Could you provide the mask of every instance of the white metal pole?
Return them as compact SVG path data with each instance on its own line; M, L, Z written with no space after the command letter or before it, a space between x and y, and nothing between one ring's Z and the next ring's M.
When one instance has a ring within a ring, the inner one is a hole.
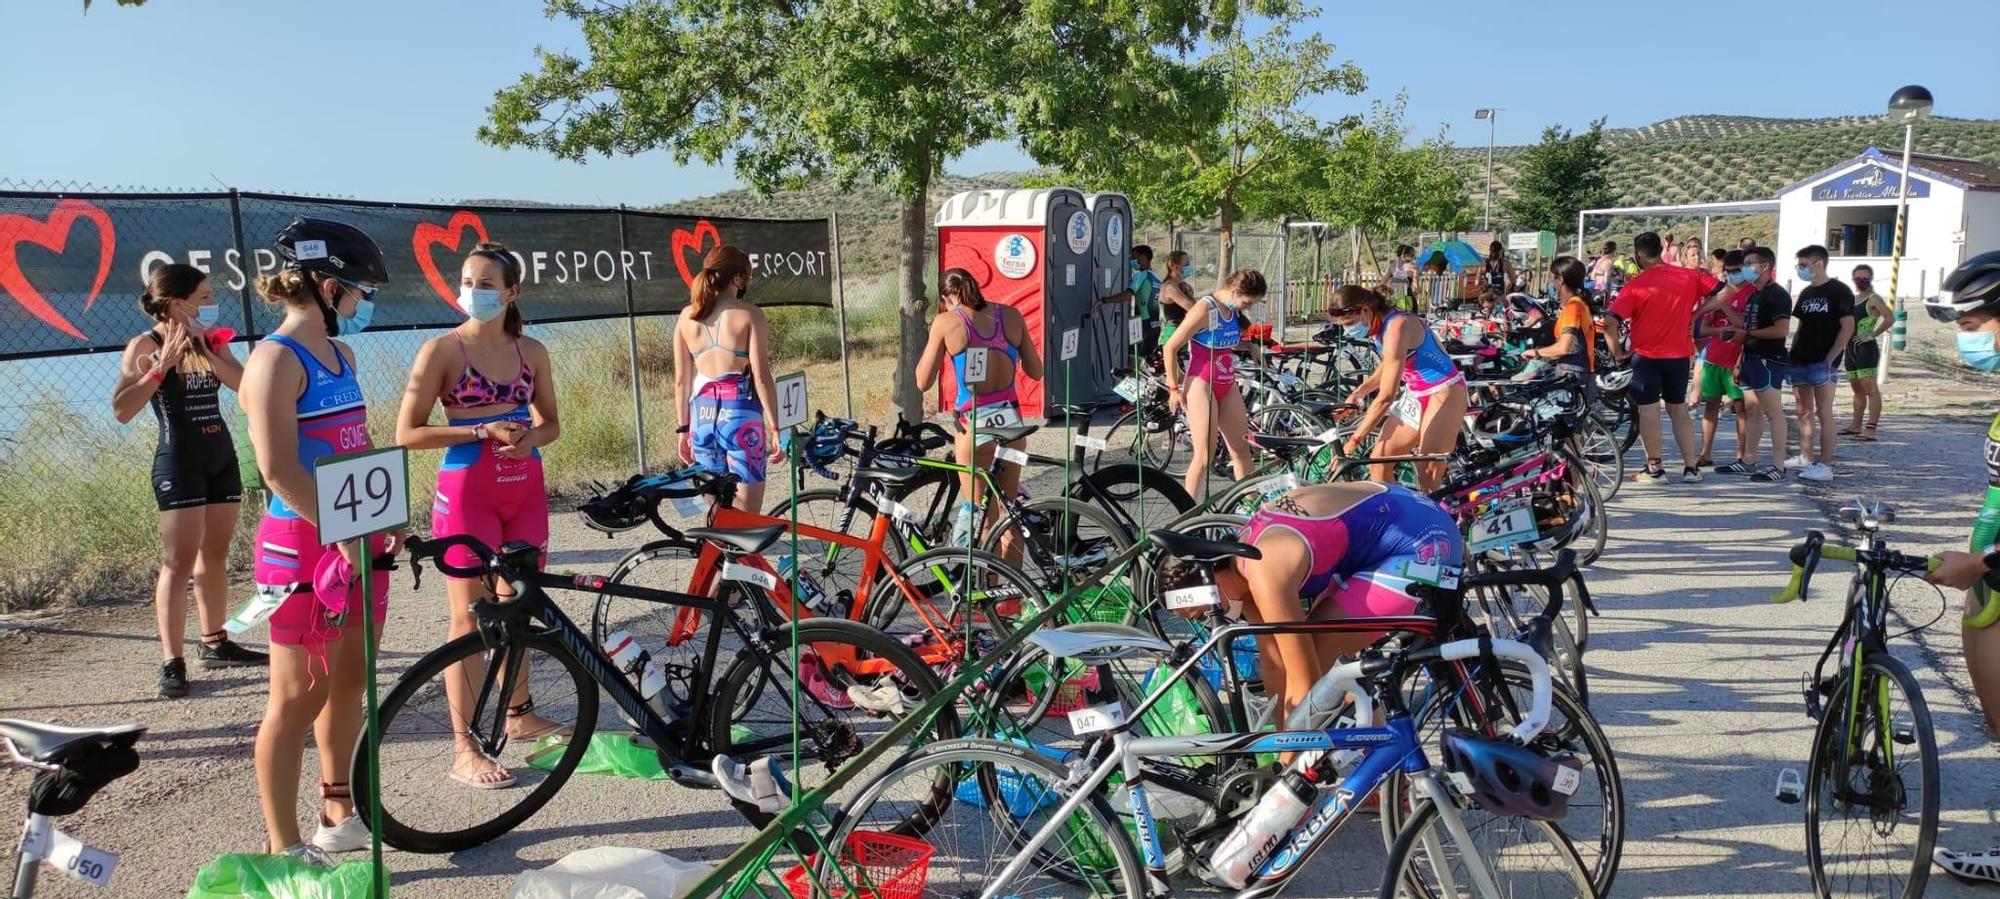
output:
M1485 205L1482 229L1491 232L1491 217L1492 203L1494 150L1497 116L1497 110L1489 110L1487 118L1489 122L1489 144L1486 166Z

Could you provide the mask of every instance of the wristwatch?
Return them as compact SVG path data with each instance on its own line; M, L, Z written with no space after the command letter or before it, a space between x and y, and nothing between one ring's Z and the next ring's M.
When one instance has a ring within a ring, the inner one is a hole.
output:
M481 423L474 426L473 431L476 440L484 441L490 438L490 429L486 423Z
M2000 544L1990 544L1981 551L1983 563L1990 570L2000 570Z

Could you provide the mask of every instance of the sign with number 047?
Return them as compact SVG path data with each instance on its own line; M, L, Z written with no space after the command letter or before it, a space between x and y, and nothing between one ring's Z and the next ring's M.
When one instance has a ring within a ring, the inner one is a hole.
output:
M319 539L328 545L355 538L407 526L410 520L407 457L403 447L390 447L351 454L319 458L315 463L315 488L319 517Z
M777 395L776 421L780 429L788 429L805 424L809 417L808 409L809 403L805 372L798 372L777 378L775 384Z

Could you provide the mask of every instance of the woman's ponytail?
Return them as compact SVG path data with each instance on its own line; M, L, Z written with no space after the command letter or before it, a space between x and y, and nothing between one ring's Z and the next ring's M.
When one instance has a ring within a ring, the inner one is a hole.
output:
M751 272L750 260L742 250L730 245L720 245L708 253L704 259L702 268L691 291L691 316L698 321L707 319L722 299L721 295L737 277L747 278Z

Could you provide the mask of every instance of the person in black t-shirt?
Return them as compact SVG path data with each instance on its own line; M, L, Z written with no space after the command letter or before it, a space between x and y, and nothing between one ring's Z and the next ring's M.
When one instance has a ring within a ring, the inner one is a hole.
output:
M1792 306L1790 294L1774 280L1775 255L1768 248L1753 247L1744 252L1740 277L1758 289L1749 299L1744 312L1747 337L1737 372L1737 382L1744 394L1748 445L1742 449L1739 459L1751 467L1756 465L1764 421L1769 420L1774 464L1753 469L1751 479L1768 482L1780 480L1787 440L1781 393L1788 365L1785 342L1790 330Z
M1812 245L1801 249L1796 256L1798 277L1811 283L1799 292L1792 309L1797 326L1790 353L1789 377L1794 385L1799 425L1802 468L1799 478L1823 483L1833 478L1832 464L1835 450L1834 402L1837 389L1834 376L1834 365L1850 339L1854 326L1854 295L1848 286L1827 276L1828 251L1822 246ZM1819 445L1814 445L1816 431Z

